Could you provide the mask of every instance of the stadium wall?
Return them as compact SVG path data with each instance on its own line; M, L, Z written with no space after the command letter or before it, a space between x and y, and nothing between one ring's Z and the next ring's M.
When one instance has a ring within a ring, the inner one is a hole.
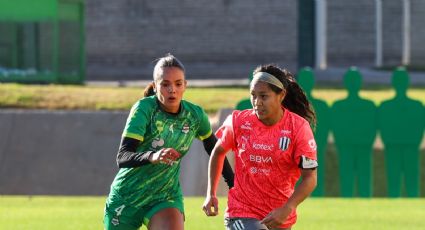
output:
M214 79L238 78L246 79L256 65L273 62L288 68L293 72L297 71L298 49L298 18L303 16L298 14L298 0L272 0L260 2L253 0L240 1L230 0L209 1L205 0L187 0L174 3L164 0L126 0L120 1L106 0L86 0L86 28L87 80L116 80L137 79L146 80L151 79L153 60L170 51L181 59L186 65L189 78L201 79L205 78ZM327 10L326 30L327 42L327 57L328 67L344 68L348 66L374 67L376 47L376 1L364 0L355 1L347 0L326 0ZM384 0L382 4L382 27L383 39L382 44L383 66L401 65L402 56L402 0ZM425 37L424 20L425 2L421 0L411 0L410 34L411 38L411 64L417 66L425 66L425 48L422 44Z
M55 111L34 110L1 110L0 115L0 195L108 195L110 185L118 169L115 161L121 135L128 113L122 112ZM188 154L183 158L182 167L181 181L184 194L188 196L203 196L206 192L207 180L208 157L200 141L195 141ZM227 190L222 179L220 186L219 194L225 195Z
M297 0L273 0L265 1L260 4L254 0L239 1L227 0L212 1L204 0L187 0L174 3L164 0L149 1L145 0L106 1L96 0L87 0L86 4L87 58L88 63L87 74L89 79L118 79L122 78L141 79L151 79L152 73L152 61L168 52L172 52L185 64L189 77L222 79L229 78L248 78L255 65L272 62L295 70L297 57Z
M327 0L327 49L328 67L346 67L354 65L365 66L374 66L375 50L375 10L374 1L366 0L351 1L349 0Z

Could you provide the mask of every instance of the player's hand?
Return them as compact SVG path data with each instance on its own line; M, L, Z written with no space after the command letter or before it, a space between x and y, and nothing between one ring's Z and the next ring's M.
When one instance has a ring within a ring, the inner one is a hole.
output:
M164 148L160 150L151 154L149 158L150 162L154 164L161 163L169 165L173 165L178 159L180 157L180 153L175 150L176 149L170 148Z
M261 222L261 223L265 225L269 228L277 228L285 222L288 216L292 211L292 209L285 205L285 206L278 208L275 209L268 214Z
M218 201L217 197L213 196L207 196L204 202L203 206L203 210L207 216L217 216L218 214Z

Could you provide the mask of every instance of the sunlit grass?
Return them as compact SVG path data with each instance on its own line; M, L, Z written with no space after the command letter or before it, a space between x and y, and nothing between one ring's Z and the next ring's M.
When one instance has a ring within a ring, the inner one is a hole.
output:
M292 229L297 230L307 229L324 230L332 229L345 230L376 230L399 229L420 230L425 228L423 220L425 213L425 199L385 199L381 198L365 199L317 198L309 198L298 207L298 222ZM74 197L52 196L36 196L32 197L20 196L0 196L0 217L1 229L28 230L76 230L82 230L103 229L102 221L105 197ZM185 229L192 230L202 229L207 230L224 229L223 222L223 215L226 204L226 199L222 197L219 201L220 213L218 217L206 217L201 208L203 197L185 197L185 210L186 214Z
M7 108L42 109L57 110L61 109L68 110L128 110L134 102L143 96L143 87L106 87L84 86L44 85L1 84L0 85L0 107ZM184 96L186 100L193 102L201 106L209 113L215 113L222 108L232 108L242 99L250 97L248 88L243 88L239 87L231 88L225 88L188 88ZM342 99L347 95L345 90L341 89L323 88L313 90L313 96L326 101L329 106L337 100ZM368 89L360 92L360 96L374 101L377 106L384 100L390 99L395 95L392 89ZM425 89L420 89L416 88L409 91L409 96L422 102L425 103Z

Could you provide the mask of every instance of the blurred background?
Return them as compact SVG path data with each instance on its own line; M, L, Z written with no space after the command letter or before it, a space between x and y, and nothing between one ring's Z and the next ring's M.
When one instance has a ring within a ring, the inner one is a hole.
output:
M276 63L295 72L301 67L310 66L320 73L318 77L322 80L330 80L341 76L341 70L351 66L357 66L372 71L367 75L380 74L374 70L390 70L399 65L407 66L412 70L424 70L425 58L425 47L421 44L425 37L423 24L425 4L422 0L361 0L354 2L346 0L272 0L260 2L252 0L184 1L173 3L162 0L155 1L141 0L108 1L94 0L42 0L35 2L23 0L10 1L2 0L0 11L0 80L5 81L11 79L25 81L24 75L38 75L40 81L45 77L49 81L82 83L86 80L151 80L153 60L170 51L182 60L191 79L246 79L254 67L261 63Z

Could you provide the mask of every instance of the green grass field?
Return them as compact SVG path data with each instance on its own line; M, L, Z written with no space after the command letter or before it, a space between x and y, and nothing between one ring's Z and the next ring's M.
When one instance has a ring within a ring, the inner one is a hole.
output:
M308 198L298 209L299 216L298 222L293 229L298 230L304 229L325 230L392 230L425 230L425 223L423 219L425 215L425 199L383 199L379 198L369 199ZM77 230L87 230L102 229L103 210L105 197L70 197L48 196L0 196L0 229L15 230ZM225 197L220 199L220 216L207 218L200 209L204 198L198 197L185 197L186 218L185 229L192 230L208 230L223 229L223 213L226 203Z

